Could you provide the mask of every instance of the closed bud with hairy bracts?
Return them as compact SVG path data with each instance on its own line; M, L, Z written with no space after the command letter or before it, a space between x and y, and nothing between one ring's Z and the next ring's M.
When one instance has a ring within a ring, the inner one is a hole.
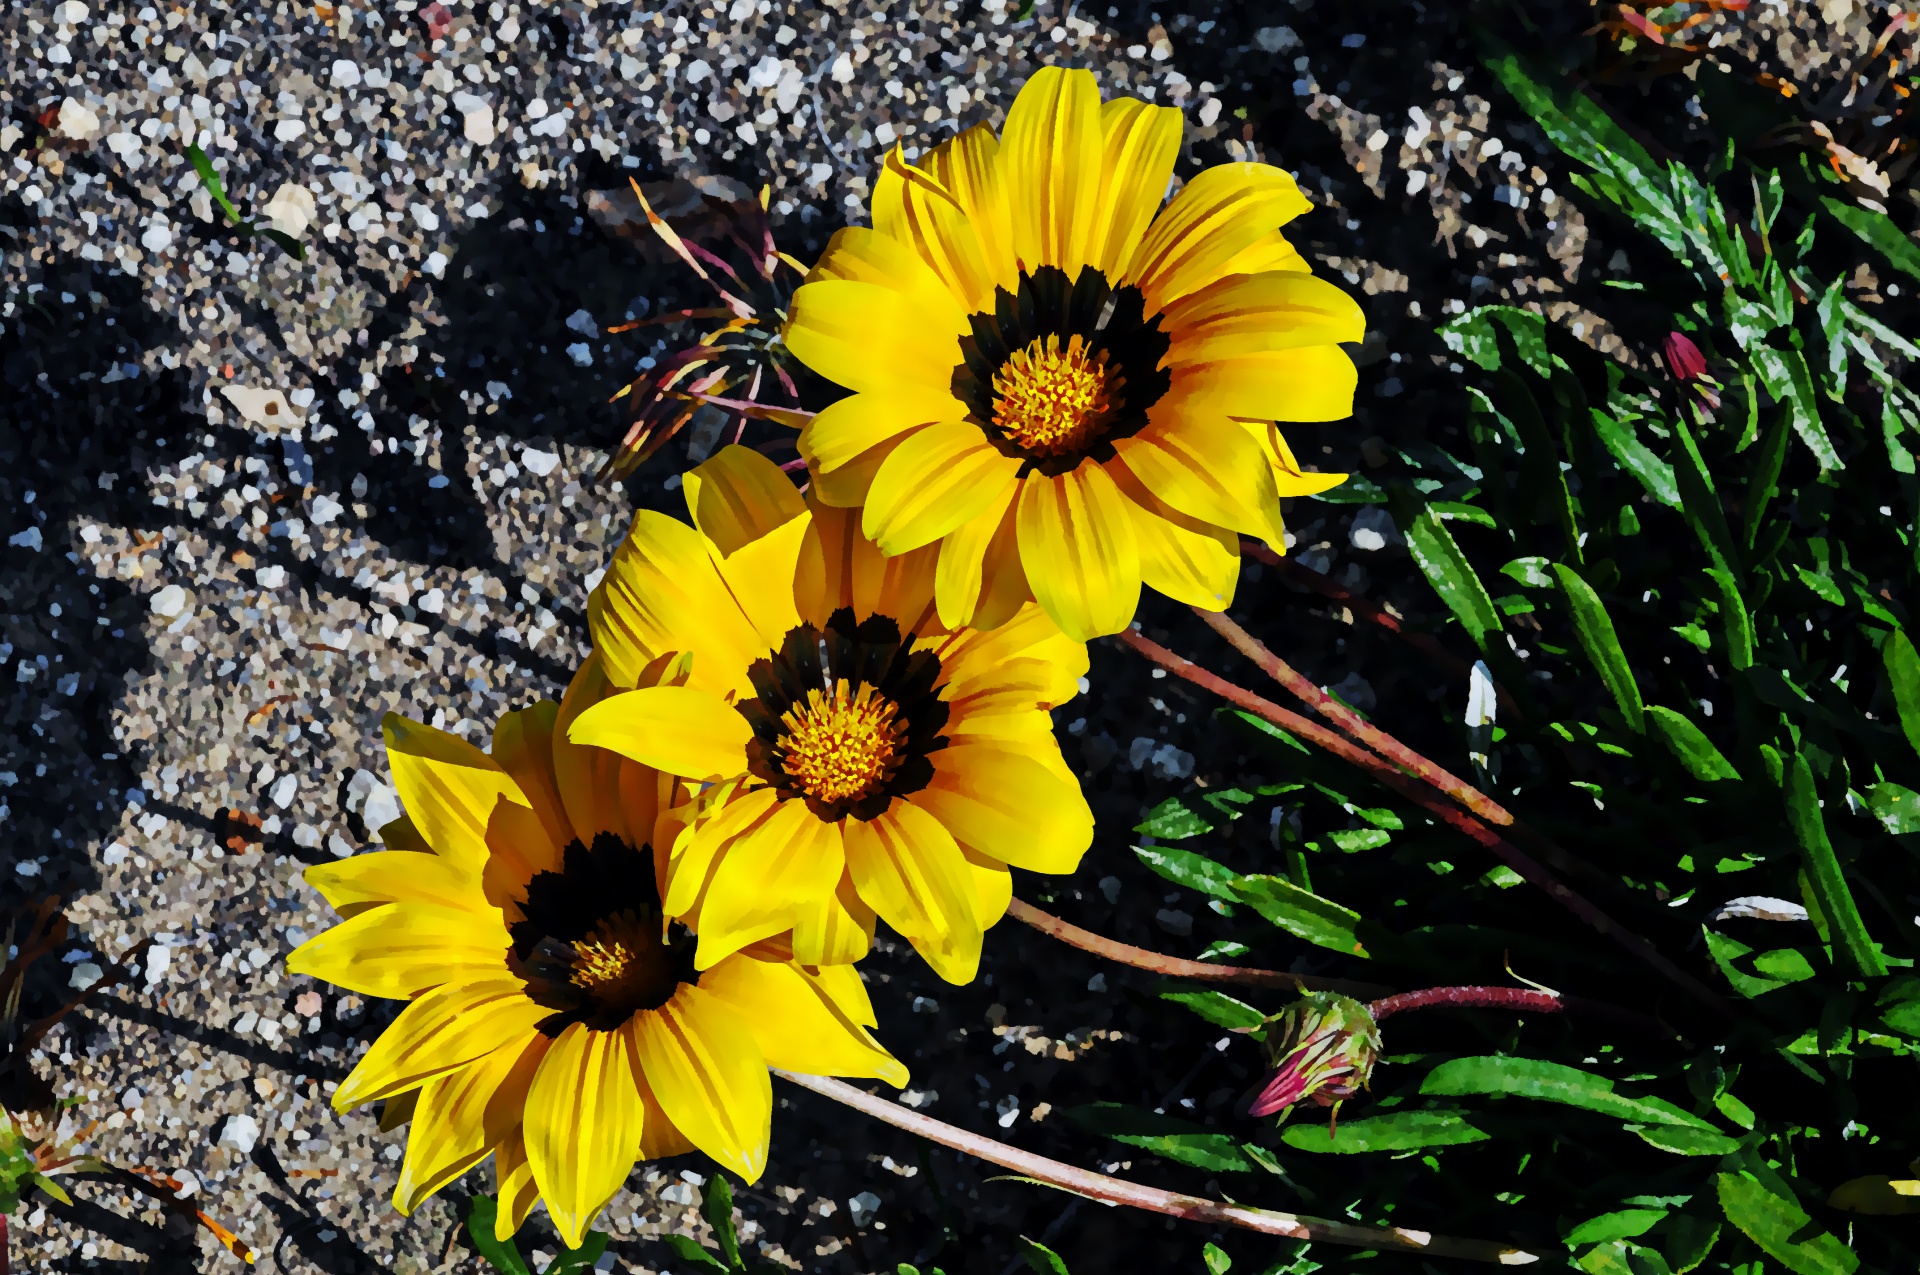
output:
M1248 1111L1254 1117L1265 1117L1308 1099L1321 1106L1335 1107L1367 1086L1382 1045L1379 1030L1366 1004L1332 993L1310 993L1267 1020L1266 1050L1272 1070Z

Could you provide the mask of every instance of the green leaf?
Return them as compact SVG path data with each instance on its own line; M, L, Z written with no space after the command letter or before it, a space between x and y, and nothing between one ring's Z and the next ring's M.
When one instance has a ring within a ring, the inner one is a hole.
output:
M1684 1212L1670 1215L1657 1229L1661 1252L1675 1275L1683 1275L1699 1266L1710 1253L1721 1232L1722 1224L1719 1218Z
M1343 953L1365 957L1370 954L1358 934L1363 921L1359 913L1313 894L1280 877L1267 875L1256 875L1242 878L1235 892L1237 899L1253 908L1274 925L1306 941Z
M1021 1254L1029 1267L1039 1275L1071 1275L1063 1260L1051 1248L1022 1236L1018 1238Z
M256 233L274 242L290 255L304 263L306 259L306 250L301 243L283 232L269 227L256 227Z
M1391 834L1385 830L1374 828L1335 830L1328 834L1330 838L1343 852L1354 853L1377 849L1391 843Z
M1788 405L1794 428L1825 472L1841 469L1843 464L1820 420L1817 393L1810 370L1798 350L1781 350L1764 343L1757 343L1747 349L1755 370L1770 394Z
M1209 1171L1222 1172L1252 1172L1256 1166L1243 1152L1237 1138L1180 1119L1121 1104L1101 1102L1070 1109L1064 1113L1070 1122L1088 1132L1151 1152L1165 1159Z
M713 1231L722 1255L729 1266L738 1269L742 1264L733 1218L733 1201L730 1184L723 1174L715 1173L707 1182L703 1198L701 1213Z
M1414 562L1478 647L1485 651L1490 636L1501 632L1501 617L1486 589L1447 528L1431 509L1403 510L1396 501L1395 516Z
M1888 782L1882 782L1869 787L1865 795L1869 809L1887 832L1896 835L1920 833L1920 794L1899 784Z
M1525 587L1552 588L1555 580L1548 572L1548 559L1538 556L1527 556L1514 559L1501 567L1500 571Z
M1497 528L1498 523L1492 514L1475 506L1460 502L1433 502L1430 507L1442 521L1465 521L1492 528Z
M1160 998L1182 1005L1207 1021L1230 1030L1251 1030L1262 1027L1267 1015L1241 1001L1214 990L1196 991L1173 990L1160 993Z
M71 1207L73 1202L70 1196L54 1178L40 1173L28 1174L29 1183L63 1206Z
M1920 978L1904 976L1892 981L1881 991L1876 1003L1881 1021L1892 1029L1914 1039L1920 1039Z
M669 1232L662 1237L675 1251L681 1259L707 1270L720 1272L724 1275L731 1275L731 1268L717 1256L689 1237Z
M1920 279L1920 248L1887 215L1867 209L1855 203L1823 195L1820 202L1828 213L1896 267L1913 278Z
M1643 1275L1630 1263L1629 1256L1637 1251L1636 1247L1622 1241L1609 1241L1595 1247L1580 1255L1576 1260L1576 1267L1590 1275Z
M1575 570L1564 564L1556 563L1552 565L1570 606L1577 636L1583 649L1633 730L1637 733L1645 732L1644 709L1638 687L1611 620L1597 593Z
M1158 838L1170 840L1179 840L1211 831L1215 824L1183 798L1177 796L1169 798L1153 808L1142 823L1135 826L1134 831Z
M1903 630L1895 630L1884 642L1881 654L1903 732L1912 748L1920 754L1920 654Z
M1515 307L1494 305L1478 307L1440 326L1438 333L1450 350L1488 371L1498 370L1501 365L1498 327L1505 329L1522 361L1542 377L1550 375L1552 366L1545 339L1546 320L1543 314Z
M1662 460L1642 442L1630 423L1609 412L1593 407L1588 415L1597 437L1622 468L1634 476L1655 500L1677 510L1681 508L1681 497L1673 466Z
M1290 1147L1303 1152L1349 1154L1382 1151L1402 1151L1427 1147L1457 1145L1488 1140L1489 1135L1472 1124L1464 1113L1452 1110L1403 1110L1359 1119L1343 1120L1333 1127L1316 1124L1293 1123L1283 1127L1282 1140Z
M579 1249L563 1250L544 1269L541 1275L563 1275L591 1270L604 1252L609 1242L609 1236L605 1233L591 1229L584 1238Z
M1678 711L1659 705L1648 705L1645 711L1661 741L1684 768L1696 779L1706 782L1741 778L1739 773L1697 725Z
M1749 999L1764 995L1801 979L1781 961L1768 961L1768 969L1760 969L1759 958L1742 960L1753 956L1754 948L1709 927L1703 931L1710 954L1737 993ZM1813 975L1810 966L1805 977ZM1783 976L1777 978L1771 970ZM1752 973L1746 966L1753 966Z
M1209 1275L1226 1275L1232 1264L1230 1256L1215 1244L1208 1241L1203 1248L1203 1261Z
M1511 1095L1557 1102L1640 1123L1681 1125L1713 1131L1713 1125L1659 1098L1635 1098L1615 1093L1612 1080L1568 1066L1541 1060L1499 1056L1478 1056L1451 1060L1430 1072L1421 1084L1421 1093L1446 1096L1484 1095Z
M1706 573L1714 582L1718 591L1723 634L1730 666L1738 671L1751 667L1753 659L1753 633L1751 616L1736 580L1730 571L1718 568L1708 568Z
M1635 1238L1644 1234L1668 1215L1668 1210L1661 1208L1629 1208L1599 1215L1576 1225L1566 1232L1564 1238L1569 1245L1585 1244Z
M1723 1156L1739 1149L1740 1142L1717 1131L1662 1124L1630 1126L1635 1133L1648 1143L1660 1149L1684 1156Z
M1692 432L1682 419L1672 421L1672 428L1681 445L1675 457L1675 473L1682 499L1682 512L1694 529L1698 539L1721 571L1737 574L1739 561L1731 532L1725 520L1725 512Z
M231 224L239 227L248 228L225 193L223 184L209 158L197 144L189 144L186 149L187 156L191 165L199 176L205 188Z
M1859 1267L1859 1258L1838 1238L1817 1226L1773 1170L1749 1157L1747 1169L1717 1174L1717 1195L1727 1219L1765 1252L1797 1275L1852 1275Z
M1239 898L1237 888L1243 878L1214 860L1194 852L1168 847L1136 847L1134 852L1146 866L1174 884L1232 902Z
M1812 774L1804 754L1795 754L1787 773L1786 799L1789 821L1802 850L1806 876L1821 911L1833 928L1838 962L1858 977L1884 977L1888 967L1867 932L1827 835Z
M494 1238L498 1204L492 1196L477 1195L470 1200L465 1222L469 1238L475 1249L493 1269L506 1275L533 1275L511 1238L503 1241Z

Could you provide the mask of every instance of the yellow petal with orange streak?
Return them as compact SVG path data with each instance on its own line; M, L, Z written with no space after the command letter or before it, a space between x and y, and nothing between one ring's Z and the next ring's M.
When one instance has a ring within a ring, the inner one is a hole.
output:
M499 972L511 941L498 913L489 914L425 903L401 902L372 907L311 938L287 956L288 972L310 976L355 992L390 999L409 999L431 987Z
M833 892L846 864L839 829L820 820L800 798L782 800L767 817L732 838L718 856L709 891L701 906L695 964L705 970L744 945L792 928L803 905L816 903Z
M752 735L746 719L730 704L713 693L689 686L657 686L617 694L581 713L569 726L568 737L574 743L610 750L646 766L694 780L709 781L737 775L747 770L745 748Z
M897 1088L905 1086L909 1071L795 965L764 962L736 954L702 975L698 988L726 1006L751 1032L768 1066L814 1075L883 1079Z
M701 1151L752 1184L765 1168L772 1109L771 1087L765 1059L749 1028L726 1003L695 985L683 984L665 1006L636 1014L626 1028L645 1083L674 1126Z
M1098 462L1087 458L1072 472L1056 477L1033 473L1023 481L1016 513L1020 557L1028 584L1040 605L1067 636L1083 640L1119 632L1132 622L1141 584L1139 551L1129 502Z
M1088 259L1088 250L1101 212L1103 139L1099 86L1092 72L1048 66L1037 69L1016 96L1003 127L995 167L1009 203L1013 251L1028 271L1043 265L1057 266L1073 279Z
M635 1162L643 1134L644 1107L636 1085L627 1031L597 1031L575 1022L552 1042L540 1064L526 1098L523 1134L532 1172L557 1233L568 1248L579 1248L599 1211L624 1183Z
M1148 316L1180 298L1216 282L1249 248L1263 244L1278 227L1312 208L1286 171L1259 163L1231 163L1207 169L1188 182L1150 226L1121 278L1143 292Z
M964 857L949 831L934 816L904 800L896 799L886 812L872 821L847 819L844 831L847 870L863 898L882 919L907 939L942 979L963 986L977 974L981 948L981 933L974 910L973 884Z
M522 1038L506 1044L460 1070L435 1079L421 1090L395 1194L396 1209L408 1216L430 1196L471 1169L520 1123L529 1086L547 1048L547 1038L532 1030Z
M434 852L465 870L479 872L487 856L486 831L496 803L503 798L526 807L529 803L520 787L499 763L459 737L390 712L381 720L387 755L396 790L411 821Z
M553 1011L528 999L526 982L506 971L503 951L500 970L489 976L441 985L414 999L384 1030L332 1096L335 1111L345 1112L356 1106L409 1090L531 1034Z
M978 425L952 421L932 424L910 436L894 449L875 475L863 514L862 531L888 554L898 554L930 544L965 524L995 501L1013 484L1021 462L994 449Z

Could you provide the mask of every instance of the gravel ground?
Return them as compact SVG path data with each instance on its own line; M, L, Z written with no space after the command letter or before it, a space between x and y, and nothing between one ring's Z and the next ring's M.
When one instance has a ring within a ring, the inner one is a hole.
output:
M1297 433L1302 456L1345 469L1452 419L1459 400L1431 326L1445 313L1497 296L1540 305L1606 350L1641 354L1581 308L1581 289L1634 268L1551 189L1565 174L1472 62L1459 6L1298 1L1157 15L1141 7L867 6L540 4L119 6L35 1L0 13L0 276L0 535L0 896L66 895L79 937L41 996L143 936L156 938L145 981L51 1039L57 1074L103 1123L103 1155L175 1171L277 1271L473 1270L451 1239L455 1188L408 1221L386 1205L402 1145L367 1113L336 1118L325 1098L391 1011L283 974L280 958L330 916L298 878L303 865L359 851L390 806L376 722L393 709L483 741L498 713L558 692L584 648L584 595L636 505L678 510L682 442L612 491L590 481L621 426L608 395L659 349L656 329L603 330L694 298L686 279L588 220L586 195L637 179L727 195L767 186L783 246L806 258L836 225L863 218L875 156L897 139L909 153L1004 108L1039 61L1096 66L1107 88L1182 106L1190 117L1187 164L1262 157L1292 167L1322 207L1302 224L1316 266L1360 291L1371 319L1356 423ZM1010 926L992 936L979 983L950 989L884 939L868 967L885 1037L916 1071L908 1102L1078 1163L1131 1167L1050 1115L1095 1097L1219 1111L1251 1081L1250 1054L1214 1050L1134 993L1133 981ZM791 1269L862 1273L935 1259L950 1272L1006 1270L1016 1234L1049 1235L1078 1271L1198 1266L1199 1227L1088 1211L787 1092L766 1179L739 1199L759 1251ZM1101 814L1101 838L1076 879L1025 888L1092 929L1184 954L1205 946L1209 916L1125 853L1140 811L1173 791L1233 781L1246 761L1204 725L1209 707L1104 644L1094 651L1093 692L1059 714ZM217 1247L113 1189L82 1186L76 1207L25 1213L15 1251L30 1271L224 1269ZM1242 608L1304 668L1352 698L1453 692L1359 668L1370 645L1332 610L1263 584L1250 566ZM696 1232L694 1159L644 1167L609 1212L616 1269L672 1269L662 1231ZM1329 505L1293 512L1301 557L1346 584L1419 608L1403 552ZM1756 5L1785 69L1817 80L1881 23L1829 0L1810 11ZM226 229L182 155L189 137L211 154L237 207L302 239L308 262ZM1141 618L1196 653L1215 649L1157 600ZM1265 811L1244 821L1233 852L1255 863L1267 845ZM1148 1180L1216 1192L1204 1175L1142 1160Z

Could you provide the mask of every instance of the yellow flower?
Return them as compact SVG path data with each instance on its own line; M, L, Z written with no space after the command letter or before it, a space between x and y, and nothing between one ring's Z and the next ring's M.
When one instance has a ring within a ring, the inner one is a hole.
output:
M1355 368L1337 343L1361 340L1365 324L1354 300L1312 273L1278 228L1310 207L1286 172L1259 163L1226 164L1201 173L1161 210L1181 138L1181 113L1128 98L1102 103L1092 73L1043 67L1018 94L999 140L982 124L937 147L915 168L893 151L873 195L874 227L840 230L794 300L784 339L802 363L853 392L806 425L799 444L824 504L863 508L862 529L890 555L937 545L937 609L944 624L995 628L1030 595L1073 638L1120 632L1133 618L1142 581L1170 597L1215 611L1229 605L1238 569L1238 531L1284 546L1278 499L1335 486L1344 476L1302 472L1274 422L1339 420L1351 413Z
M752 1182L765 1166L771 1114L769 1066L906 1083L907 1071L864 1030L875 1021L860 978L850 967L804 967L772 940L696 972L690 935L662 913L656 857L647 849L657 811L676 796L677 782L624 759L567 742L566 726L609 688L597 659L590 659L559 706L547 701L501 718L490 756L453 735L389 714L384 723L389 762L406 814L380 831L387 849L308 869L306 878L346 919L289 955L288 968L370 996L410 1001L333 1095L338 1111L380 1098L413 1123L394 1201L403 1214L493 1154L502 1238L517 1230L537 1198L544 1198L559 1236L574 1248L636 1161L697 1149Z
M852 512L807 503L772 462L743 447L729 447L684 478L694 526L642 511L588 605L596 651L614 685L640 687L591 707L572 725L570 737L706 786L692 803L663 817L655 844L672 847L662 892L670 915L684 915L699 935L695 966L704 969L745 945L789 930L798 960L838 964L865 954L875 913L907 938L946 980L968 982L977 968L983 930L1003 916L1011 894L1009 865L1046 873L1072 872L1092 839L1092 815L1057 746L1048 710L1073 696L1088 657L1030 603L992 633L949 629L934 608L932 549L889 559L861 535Z

